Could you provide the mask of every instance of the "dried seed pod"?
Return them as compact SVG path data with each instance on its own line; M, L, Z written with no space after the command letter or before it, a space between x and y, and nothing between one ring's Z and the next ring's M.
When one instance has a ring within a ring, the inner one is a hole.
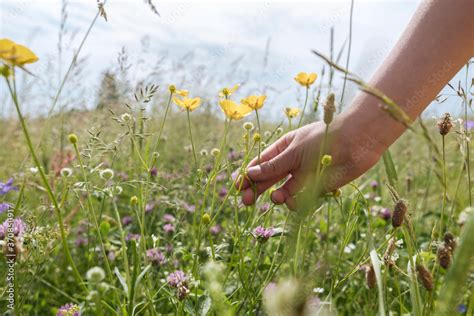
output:
M400 227L403 223L407 210L407 204L405 200L401 199L399 200L398 200L394 208L392 219L392 223L393 227Z
M329 94L326 100L326 102L324 106L324 114L323 119L326 124L330 124L332 122L334 114L336 110L335 103L335 97L334 93L330 93L332 94Z
M453 122L451 117L449 113L445 113L437 123L439 132L443 137L449 133L453 126Z
M444 236L444 242L446 247L450 249L449 250L451 253L451 255L454 251L457 245L456 240L453 234L449 232L446 232Z
M393 237L388 241L388 245L386 250L383 256L384 263L389 267L392 267L394 264L394 260L393 262L392 255L393 253L396 248L395 238Z
M421 264L417 264L416 267L417 275L419 280L423 286L426 290L430 291L434 289L433 277L431 273L426 267Z
M437 258L440 265L441 266L445 269L447 269L449 266L451 262L451 254L449 249L445 247L440 247L437 252Z
M375 271L372 265L367 265L365 269L365 273L367 285L370 289L374 288L376 285L376 278Z

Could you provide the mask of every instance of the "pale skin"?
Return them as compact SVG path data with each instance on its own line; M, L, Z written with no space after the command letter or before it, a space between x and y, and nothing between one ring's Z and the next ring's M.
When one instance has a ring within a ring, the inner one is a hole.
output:
M474 55L474 0L433 0L422 2L398 42L378 69L369 83L394 100L408 115L412 120L416 119L449 81ZM324 153L332 156L331 167L324 172L327 176L322 185L326 191L334 190L359 177L376 164L385 150L401 136L406 127L392 118L380 108L380 101L371 95L361 92L354 99L346 111L335 117L329 128L330 141ZM261 153L260 162L256 158L249 163L247 173L248 178L237 182L245 205L252 205L258 196L280 181L286 179L284 183L272 193L271 198L275 204L286 204L291 211L297 208L295 195L302 189L308 174L316 174L315 162L318 158L326 124L321 121L309 124L286 134Z

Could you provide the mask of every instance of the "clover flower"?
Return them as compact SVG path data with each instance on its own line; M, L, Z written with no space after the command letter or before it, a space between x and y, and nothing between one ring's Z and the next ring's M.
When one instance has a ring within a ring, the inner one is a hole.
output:
M145 213L149 213L152 212L155 207L155 203L154 202L150 202L146 204L145 207Z
M301 85L308 88L314 83L317 78L317 74L315 73L311 73L301 72L297 74L297 76L293 79Z
M221 225L217 224L212 226L211 226L209 230L212 235L218 235L222 230L222 229Z
M14 180L13 178L9 178L5 183L1 183L0 181L0 195L4 195L11 191L18 191L18 187L17 187L13 185Z
M137 234L129 233L125 238L126 241L132 241L132 240L136 241L140 239L141 235L139 234Z
M166 263L166 259L162 252L157 248L151 248L146 251L146 256L149 261L154 265L157 266L161 266L165 264Z
M0 39L0 59L7 63L7 64L21 66L38 61L38 57L28 48L22 45L16 43L8 39Z
M10 224L11 226L13 235L18 238L22 238L23 235L27 228L27 226L25 222L20 218L16 218L14 219L6 219L0 226L0 240L3 240L5 237L10 231Z
M173 215L169 214L164 214L163 219L164 222L170 223L175 221L175 217Z
M122 219L122 224L123 226L127 226L131 224L133 222L133 218L130 216L124 216Z
M57 312L56 316L81 316L80 309L80 308L78 305L70 303L69 303L60 307Z
M175 230L175 228L173 224L169 223L167 225L166 223L163 227L164 232L170 234L168 233L173 233Z
M177 287L176 288L185 283L186 283L187 279L187 277L184 272L180 270L176 270L176 271L168 275L167 280L168 284L173 287Z
M271 237L272 237L274 233L274 229L270 227L270 228L267 229L262 226L259 226L254 229L254 235L257 240L261 242L265 242L266 241Z

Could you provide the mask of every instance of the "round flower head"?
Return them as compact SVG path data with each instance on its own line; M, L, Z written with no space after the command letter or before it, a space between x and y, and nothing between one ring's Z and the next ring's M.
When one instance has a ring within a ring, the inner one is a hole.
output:
M71 176L73 172L71 168L62 168L60 172L61 176L64 177L69 177Z
M231 100L221 100L219 103L222 110L226 116L230 119L239 120L246 116L252 112L252 108L245 104L240 104L240 105Z
M114 176L114 171L111 169L103 169L105 170L101 170L99 174L101 178L105 180L109 180L113 178Z
M252 131L254 128L254 127L253 123L249 122L245 122L243 125L244 130L248 131Z
M324 155L321 160L321 164L324 166L329 166L332 162L332 156L328 155Z
M278 135L283 133L283 128L280 127L276 129L276 134L278 134Z
M220 150L216 148L213 148L211 151L211 155L214 157L216 157L220 154Z
M187 110L188 111L193 111L199 107L201 103L201 99L199 97L193 98L184 97L182 98L173 97L173 102L177 105Z
M273 236L274 232L273 228L271 228L271 227L267 229L262 226L259 226L254 229L254 235L257 240L261 242L265 242L266 241L271 237Z
M28 48L22 45L16 43L8 39L0 39L0 59L7 63L11 65L15 65L22 66L29 63L33 63L38 61L38 57Z
M300 109L295 107L295 108L286 107L284 110L286 116L291 119L296 117L300 114L301 110Z
M211 220L210 215L208 213L204 213L206 214L203 214L202 219L202 223L205 225L209 224Z
M219 97L224 98L226 98L230 96L239 88L240 84L236 84L231 88L223 88L219 93Z
M297 74L297 76L293 79L301 85L306 87L309 88L309 86L313 84L317 78L317 74L315 73L311 73L301 72Z
M105 274L104 270L100 267L97 266L92 268L87 271L86 276L87 280L92 281L90 282L98 283L102 281L105 278Z
M75 144L78 142L78 138L77 135L73 134L70 134L68 137L68 138L70 142L70 143Z
M251 109L256 110L262 108L266 99L266 96L264 95L258 96L252 95L248 97L241 100L241 103L246 105L250 107Z
M121 115L121 120L125 122L130 121L131 117L132 116L128 113L125 113Z
M445 113L438 122L437 125L438 125L439 133L443 136L447 135L450 131L454 125L453 121L449 113Z
M166 262L166 258L158 248L151 248L153 249L148 249L146 252L146 256L149 261L154 265L157 266L161 266L165 264Z
M189 90L178 90L175 85L169 85L168 89L171 94L177 94L183 97L187 97L189 92L187 91Z
M56 316L81 316L80 309L80 308L78 305L70 303L64 305L59 308L56 314Z
M176 270L176 271L172 273L167 277L167 281L170 286L175 287L179 287L186 284L187 278L187 277L184 272L180 270Z
M200 155L203 156L208 156L208 151L206 149L202 149L200 152Z
M253 138L254 142L256 142L256 143L260 141L261 139L261 135L258 133L254 133Z

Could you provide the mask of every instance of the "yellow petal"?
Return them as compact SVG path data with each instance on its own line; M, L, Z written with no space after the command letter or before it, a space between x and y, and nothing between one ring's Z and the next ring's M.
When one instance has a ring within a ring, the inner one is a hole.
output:
M240 84L238 84L234 85L231 89L229 89L230 94L229 95L235 92L240 86Z
M176 90L175 93L183 97L187 97L189 93L189 91L187 90Z
M23 65L29 63L33 63L37 61L38 57L28 48L22 45L17 44L12 41L8 39L2 39L0 42L0 58L9 63L15 65Z
M312 73L310 74L309 74L307 82L308 86L309 85L313 84L317 78L317 74L316 73Z

